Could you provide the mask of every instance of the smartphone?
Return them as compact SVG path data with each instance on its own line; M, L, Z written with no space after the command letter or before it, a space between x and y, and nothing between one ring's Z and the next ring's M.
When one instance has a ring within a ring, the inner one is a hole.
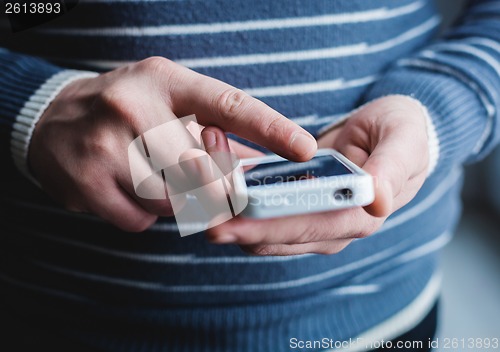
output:
M260 219L328 211L368 205L374 201L374 189L372 177L340 153L332 149L320 149L312 159L306 162L293 162L276 155L245 159L240 161L244 171L244 180L248 197L248 204L242 212L241 216Z

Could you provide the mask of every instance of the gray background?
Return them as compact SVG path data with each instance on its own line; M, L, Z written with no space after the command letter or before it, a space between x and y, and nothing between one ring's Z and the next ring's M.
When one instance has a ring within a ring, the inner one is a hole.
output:
M441 339L446 338L475 338L500 337L500 230L500 201L493 194L500 196L500 192L497 188L500 177L500 151L498 150L482 163L467 167L466 184L463 195L464 201L464 215L454 238L451 243L445 250L443 258L443 291L442 295L440 325L438 335ZM438 4L445 20L446 25L451 24L460 12L465 1L461 0L439 0ZM458 348L453 351L477 351L469 349Z

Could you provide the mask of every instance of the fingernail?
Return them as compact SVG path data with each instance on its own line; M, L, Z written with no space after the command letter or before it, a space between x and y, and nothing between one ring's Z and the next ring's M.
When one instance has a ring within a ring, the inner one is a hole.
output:
M237 238L236 236L232 234L226 233L227 234L223 234L216 237L212 237L211 241L215 243L221 243L219 244L226 243L232 243L236 242Z
M207 150L213 148L216 144L217 140L216 135L214 132L210 131L206 131L203 136L204 136L203 140L205 145L205 147Z
M308 154L312 150L316 149L317 144L314 138L301 132L297 132L292 138L290 144L290 149L298 155L303 155Z

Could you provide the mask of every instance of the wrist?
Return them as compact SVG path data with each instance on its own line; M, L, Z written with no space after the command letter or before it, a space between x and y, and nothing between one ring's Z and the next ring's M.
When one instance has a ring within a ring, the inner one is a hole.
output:
M52 76L43 84L33 94L26 102L16 118L11 135L11 152L14 162L21 173L37 185L39 185L37 181L30 172L28 162L28 154L33 134L36 126L49 106L63 90L76 80L86 78L95 77L99 74L93 72L69 70L64 70Z
M440 153L440 145L438 136L435 125L429 112L425 105L422 104L420 100L408 95L392 94L369 101L355 109L348 114L333 122L321 128L318 135L319 139L336 129L341 127L353 116L359 111L371 104L382 99L391 99L391 105L397 104L401 104L406 107L411 106L411 110L417 112L417 114L411 114L421 116L425 125L427 140L428 162L427 171L427 176L431 175L437 165Z
M398 97L405 99L416 107L424 118L426 127L427 137L428 155L429 159L427 171L427 176L431 175L435 169L437 165L439 157L440 151L439 139L437 133L436 128L433 121L431 116L426 106L419 100L411 96L407 95L392 95Z

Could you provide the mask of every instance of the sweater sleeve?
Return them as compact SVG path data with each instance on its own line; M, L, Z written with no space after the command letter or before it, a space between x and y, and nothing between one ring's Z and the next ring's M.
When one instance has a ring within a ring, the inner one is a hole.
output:
M478 0L470 1L459 24L450 29L441 37L414 55L400 60L391 68L369 89L364 97L364 103L387 95L398 94L410 96L420 101L427 109L431 124L436 133L438 144L434 149L438 151L437 168L446 168L479 160L492 150L500 137L499 113L500 103L500 0Z
M19 171L27 177L33 180L28 170L27 157L29 144L35 125L47 107L59 92L68 84L77 79L88 77L95 77L97 73L84 71L70 70L55 66L41 59L19 54L0 48L0 158L4 170L8 172Z

